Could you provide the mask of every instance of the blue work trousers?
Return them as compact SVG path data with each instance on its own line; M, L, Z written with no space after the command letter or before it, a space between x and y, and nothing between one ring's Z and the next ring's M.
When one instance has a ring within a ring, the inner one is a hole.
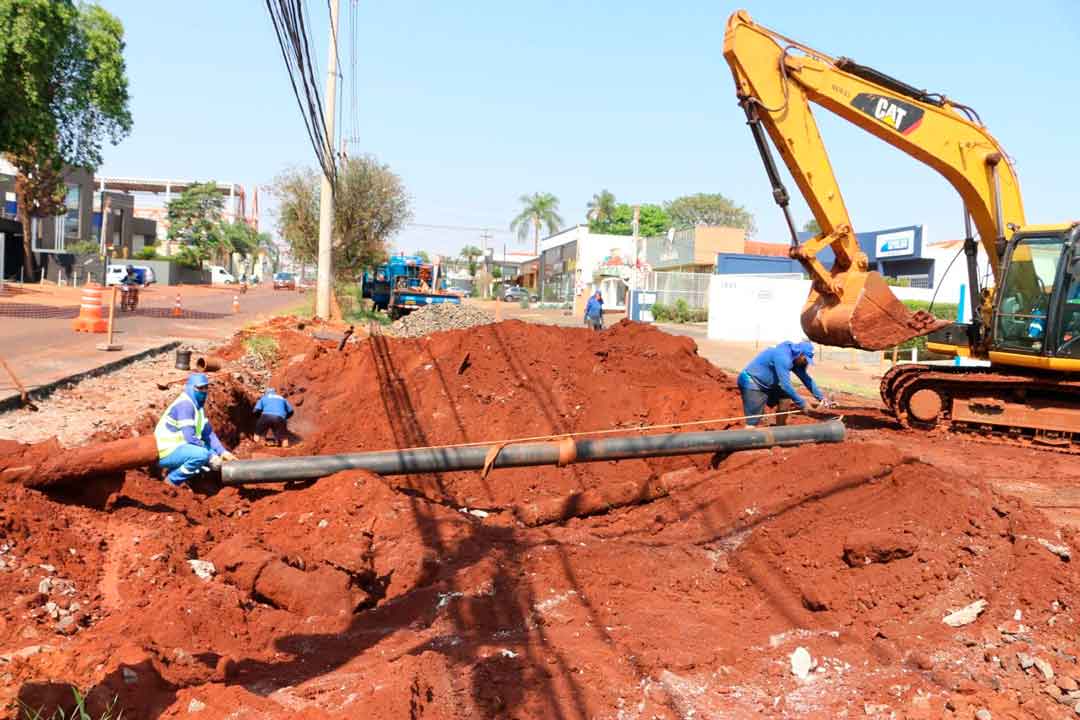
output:
M780 401L785 395L778 389L765 390L749 373L744 370L739 374L737 383L741 396L746 426L757 426L761 421L762 417L753 417L762 415L767 407L777 407Z
M166 482L174 486L180 486L186 483L194 476L210 469L211 451L207 448L188 443L180 446L164 458L159 460L159 464L162 468L170 471L166 477Z

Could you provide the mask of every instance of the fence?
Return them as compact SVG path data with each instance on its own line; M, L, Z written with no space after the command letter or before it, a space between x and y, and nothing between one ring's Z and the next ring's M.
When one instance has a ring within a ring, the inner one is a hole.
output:
M710 279L712 275L708 273L672 272L660 272L652 271L644 274L642 278L643 286L639 289L657 294L657 302L666 305L674 305L677 299L683 299L691 309L708 309Z

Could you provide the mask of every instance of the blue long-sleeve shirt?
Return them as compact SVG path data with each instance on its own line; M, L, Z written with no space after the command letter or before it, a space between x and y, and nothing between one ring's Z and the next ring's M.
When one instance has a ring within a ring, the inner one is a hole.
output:
M192 402L190 403L184 402L176 403L168 413L168 417L172 422L167 424L173 432L178 429L182 434L185 442L191 444L209 448L215 455L224 455L226 450L212 429L208 419L204 425L201 435L197 434L195 428L196 400L185 390Z
M597 299L594 295L588 299L585 309L585 317L594 319L602 316L603 308L603 301Z
M276 417L289 418L294 414L294 410L291 404L283 397L272 390L269 390L258 400L253 410L257 414L271 415Z
M797 392L790 381L790 374L794 373L816 398L821 400L824 396L805 368L794 367L794 359L798 351L792 342L784 342L760 353L745 369L752 379L766 391L779 391L789 398L801 409L805 407L805 401Z

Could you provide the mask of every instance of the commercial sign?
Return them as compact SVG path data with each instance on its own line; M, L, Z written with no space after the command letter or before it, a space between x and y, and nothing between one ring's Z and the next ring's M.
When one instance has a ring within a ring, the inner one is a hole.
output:
M875 257L879 259L886 258L912 256L915 252L915 228L910 228L903 230L879 234L875 239Z

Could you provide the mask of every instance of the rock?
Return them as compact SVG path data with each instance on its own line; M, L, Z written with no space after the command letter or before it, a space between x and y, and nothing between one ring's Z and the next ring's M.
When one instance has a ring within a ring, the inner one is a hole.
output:
M45 603L44 608L45 612L53 619L58 619L60 614L58 604L52 601L48 601L50 602Z
M136 672L130 668L124 666L121 670L121 674L124 682L129 685L135 684L138 680L138 676Z
M988 710L984 708L980 708L975 712L974 716L975 720L992 720L992 713Z
M1028 629L1022 624L1016 620L1009 620L998 626L998 631L1004 635L1010 635L1014 636L1026 633Z
M39 583L38 588L38 592L42 594L47 594L51 592L53 583L51 578L46 577L42 579Z
M944 623L952 627L961 627L973 623L988 605L986 599L980 599L964 607L949 614L942 619Z
M1051 664L1046 660L1036 656L1033 660L1034 666L1041 674L1045 680L1050 681L1054 679L1054 672Z
M50 652L56 649L50 645L39 644L25 647L8 654L0 655L0 662L9 662L16 658L28 658L38 654Z
M56 569L53 565L47 564L42 564L38 566L43 570L50 575L55 574Z
M807 680L813 667L813 661L809 651L805 648L800 646L795 649L790 656L791 673L802 680Z
M864 706L864 713L868 716L887 715L891 715L891 710L890 705L865 703Z
M888 563L898 559L910 557L918 547L913 535L901 532L881 531L861 531L849 535L844 541L843 560L851 567L859 567L875 563Z
M1076 681L1072 678L1064 675L1059 675L1056 679L1056 683L1059 688L1060 689L1065 692L1069 692L1076 691L1080 687Z
M1069 561L1071 558L1071 553L1069 547L1063 544L1054 544L1049 541L1042 538L1037 538L1038 543L1052 553L1058 556L1064 561Z
M188 713L195 713L200 712L206 709L206 704L198 700L193 698L190 702L188 706Z
M56 632L62 635L73 635L78 631L79 627L75 615L67 615L59 620L56 627Z
M323 519L318 522L317 527L320 528L325 528L329 526L329 522L327 520Z
M213 563L208 561L193 559L188 562L196 576L205 581L209 581L216 573L216 569Z
M1016 657L1017 661L1021 670L1027 670L1034 665L1034 658L1028 654L1023 652L1017 652Z
M391 334L401 337L417 337L440 331L468 328L493 322L493 318L487 313L472 305L443 303L423 307L394 322L390 329Z

